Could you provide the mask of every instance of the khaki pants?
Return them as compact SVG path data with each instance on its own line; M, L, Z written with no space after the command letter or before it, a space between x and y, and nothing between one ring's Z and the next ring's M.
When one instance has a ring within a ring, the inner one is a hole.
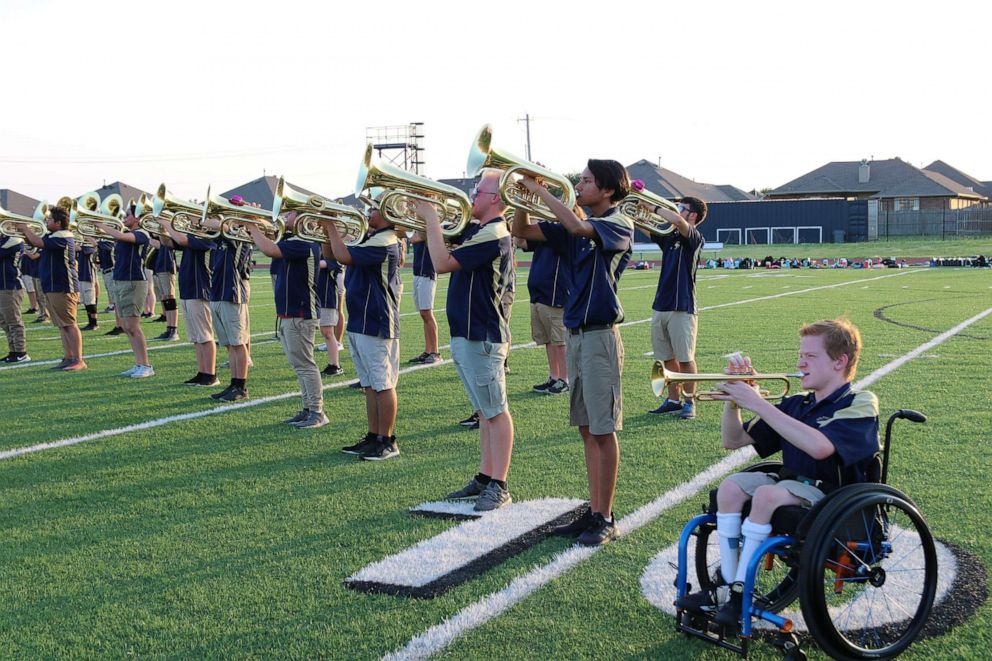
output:
M575 426L588 426L591 434L602 435L622 430L623 421L621 378L625 351L616 326L608 329L580 332L575 334L569 333L566 345L568 374L570 379L570 425Z
M25 352L25 329L21 315L21 308L24 296L24 290L20 289L0 290L0 328L6 334L10 352L17 353Z
M279 318L280 337L284 351L291 366L296 373L300 387L303 408L313 411L321 411L323 407L323 388L319 370L314 357L314 338L319 322L315 319L289 318Z
M43 319L48 319L49 316L48 309L47 297L42 288L40 278L32 277L36 295L38 300L38 318Z

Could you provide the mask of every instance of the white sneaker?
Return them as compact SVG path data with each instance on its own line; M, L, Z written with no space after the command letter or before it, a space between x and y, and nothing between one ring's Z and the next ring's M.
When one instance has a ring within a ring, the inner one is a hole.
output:
M134 365L133 367L120 373L120 376L129 377L133 375L135 371L139 369L139 365Z
M325 352L327 351L327 345L326 343L322 343L318 345L315 348L316 351Z
M136 366L135 371L130 374L130 378L145 378L150 377L155 375L154 369L150 366L140 366Z

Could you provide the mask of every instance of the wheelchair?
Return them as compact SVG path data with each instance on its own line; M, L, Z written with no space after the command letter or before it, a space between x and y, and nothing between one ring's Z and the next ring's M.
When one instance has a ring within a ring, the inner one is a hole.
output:
M788 660L806 660L791 620L778 614L798 598L809 633L823 652L837 659L878 659L895 657L912 643L926 624L937 590L937 555L932 535L920 511L908 496L886 484L893 422L899 418L922 424L927 417L916 411L905 409L897 411L887 421L883 451L875 456L868 482L838 487L810 509L788 506L777 509L772 520L772 534L758 549L747 568L742 599L742 615L739 631L712 622L713 614L700 614L676 607L676 630L747 656L759 620L772 624L774 642ZM719 545L716 530L716 489L703 513L687 522L679 539L676 584L677 602L689 592L713 588L720 577ZM780 462L762 462L744 470L778 473ZM692 564L688 560L690 539L696 538ZM695 576L696 588L689 583L690 570Z

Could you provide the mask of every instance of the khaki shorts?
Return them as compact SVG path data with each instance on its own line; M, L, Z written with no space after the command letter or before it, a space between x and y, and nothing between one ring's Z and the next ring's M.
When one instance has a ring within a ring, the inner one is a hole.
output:
M175 274L169 273L158 273L153 276L152 281L155 295L158 300L172 299L176 299L176 278Z
M323 308L319 308L319 326L324 327L337 325L339 318L338 310L334 308Z
M652 346L655 360L664 361L675 359L682 363L694 361L698 323L698 315L679 311L670 311L662 312L654 311L652 317Z
M743 472L730 475L727 479L737 485L743 491L752 497L759 486L776 485L784 488L791 494L804 501L807 506L811 506L824 497L824 493L814 486L794 480L777 480L774 476L761 472Z
M80 281L79 285L80 289L79 293L80 297L79 303L83 305L96 305L96 288L93 282Z
M114 285L116 296L116 305L117 315L122 318L139 317L143 310L150 283L143 280L123 280L119 281L115 280Z
M427 277L419 276L414 276L413 281L413 297L415 309L419 311L426 310L432 310L434 305L436 289L436 280Z
M34 279L32 276L26 275L22 275L20 278L26 293L35 293Z
M614 326L608 329L582 332L567 335L566 349L567 357L567 370L570 380L570 425L575 426L587 426L591 434L600 435L622 430L623 422L621 376L623 367L624 351L618 328Z
M350 351L360 383L363 387L370 387L377 392L381 392L395 388L398 380L399 350L399 342L397 338L384 338L356 333L348 332L348 336Z
M474 410L480 412L483 417L488 420L508 410L506 392L504 362L509 348L509 343L495 343L484 341L472 341L459 337L453 337L450 344L451 356Z
M102 274L103 282L104 282L106 295L109 303L116 305L116 291L112 274L112 271L107 271Z
M196 344L214 341L212 314L209 301L201 299L183 300L181 302L182 313L185 323L188 340Z
M79 296L78 292L71 293L55 292L46 294L49 314L53 325L60 328L70 327L76 325L76 309L79 302Z
M531 328L533 341L538 345L552 344L558 346L566 345L566 335L567 331L563 323L563 308L558 308L534 302L531 306Z
M225 301L216 301L210 303L217 342L220 346L231 346L248 345L250 330L247 304L238 304Z

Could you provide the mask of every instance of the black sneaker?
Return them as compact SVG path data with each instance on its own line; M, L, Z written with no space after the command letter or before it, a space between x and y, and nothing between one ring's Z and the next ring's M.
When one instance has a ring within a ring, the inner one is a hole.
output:
M219 400L226 395L230 390L234 389L234 385L229 385L221 391L211 394L210 396L212 399Z
M248 398L248 392L246 388L232 387L222 393L218 399L221 401L230 402L234 402L246 399Z
M59 363L51 367L50 370L61 370L68 365L71 361L65 358L62 358Z
M153 338L155 340L165 340L178 339L174 338L173 334L168 331L166 331Z
M714 623L730 629L734 631L739 631L742 612L743 583L739 582L735 582L730 585L729 598L719 609L713 619Z
M112 305L107 305L102 311L102 313L110 313L115 311L115 307Z
M346 371L343 368L337 365L327 365L321 372L321 374L329 376L334 376L342 374Z
M721 583L709 589L687 594L676 601L676 607L685 610L698 614L712 614L718 610L722 604L726 603L729 597L729 586L722 582L722 576Z
M474 428L478 428L479 417L477 413L473 412L469 417L459 422L458 424L465 427Z
M569 384L562 379L558 379L546 390L546 394L553 395L557 395L569 392Z
M118 326L109 331L103 334L106 336L117 336L125 332L124 331L123 328Z
M579 535L589 528L593 521L591 508L586 504L580 516L571 523L555 527L550 530L550 534L557 536L568 537L574 537Z
M200 373L191 378L183 382L183 385L190 386L200 386L203 375Z
M428 352L423 352L423 353L415 357L408 360L408 363L413 364L420 364L424 363L429 354Z
M310 411L306 409L303 409L298 412L292 417L281 421L282 424L292 424L300 422L306 419L309 415Z
M360 459L368 461L382 461L399 455L398 447L395 441L395 435L387 438L380 436L372 446L360 455Z
M355 455L361 455L377 443L377 438L375 434L369 433L355 444L348 446L342 447L341 450L343 453Z
M649 411L649 413L659 415L673 415L682 411L683 406L682 406L681 402L676 402L666 399L659 408Z
M28 315L32 314L36 314L38 311L38 309L33 307L28 309L22 314Z
M549 377L546 381L540 384L535 384L532 388L533 391L539 393L546 393L548 389L555 383L555 379Z
M31 361L31 357L25 352L10 352L4 359L3 357L3 362L8 363L18 363L27 362Z
M200 377L200 383L194 384L203 387L211 387L216 386L220 384L220 380L214 375L205 375Z
M161 315L153 320L155 322L167 322L166 315L162 314Z
M473 477L469 481L465 486L458 490L449 493L443 498L450 500L468 499L478 497L485 490L486 486Z
M81 332L82 331L90 331L97 330L99 326L95 323L91 322L84 326L80 327Z
M434 364L439 363L444 361L440 354L435 352L436 353L429 353L424 360L422 364Z
M586 531L579 535L577 542L582 545L587 546L596 546L604 544L616 538L618 533L617 527L612 516L610 520L608 520L600 514L594 512L592 524Z
M152 317L152 313L148 312L141 312L140 317L144 319L150 318Z
M359 381L356 381L352 383L347 386L352 389L362 389L363 387L360 383Z

